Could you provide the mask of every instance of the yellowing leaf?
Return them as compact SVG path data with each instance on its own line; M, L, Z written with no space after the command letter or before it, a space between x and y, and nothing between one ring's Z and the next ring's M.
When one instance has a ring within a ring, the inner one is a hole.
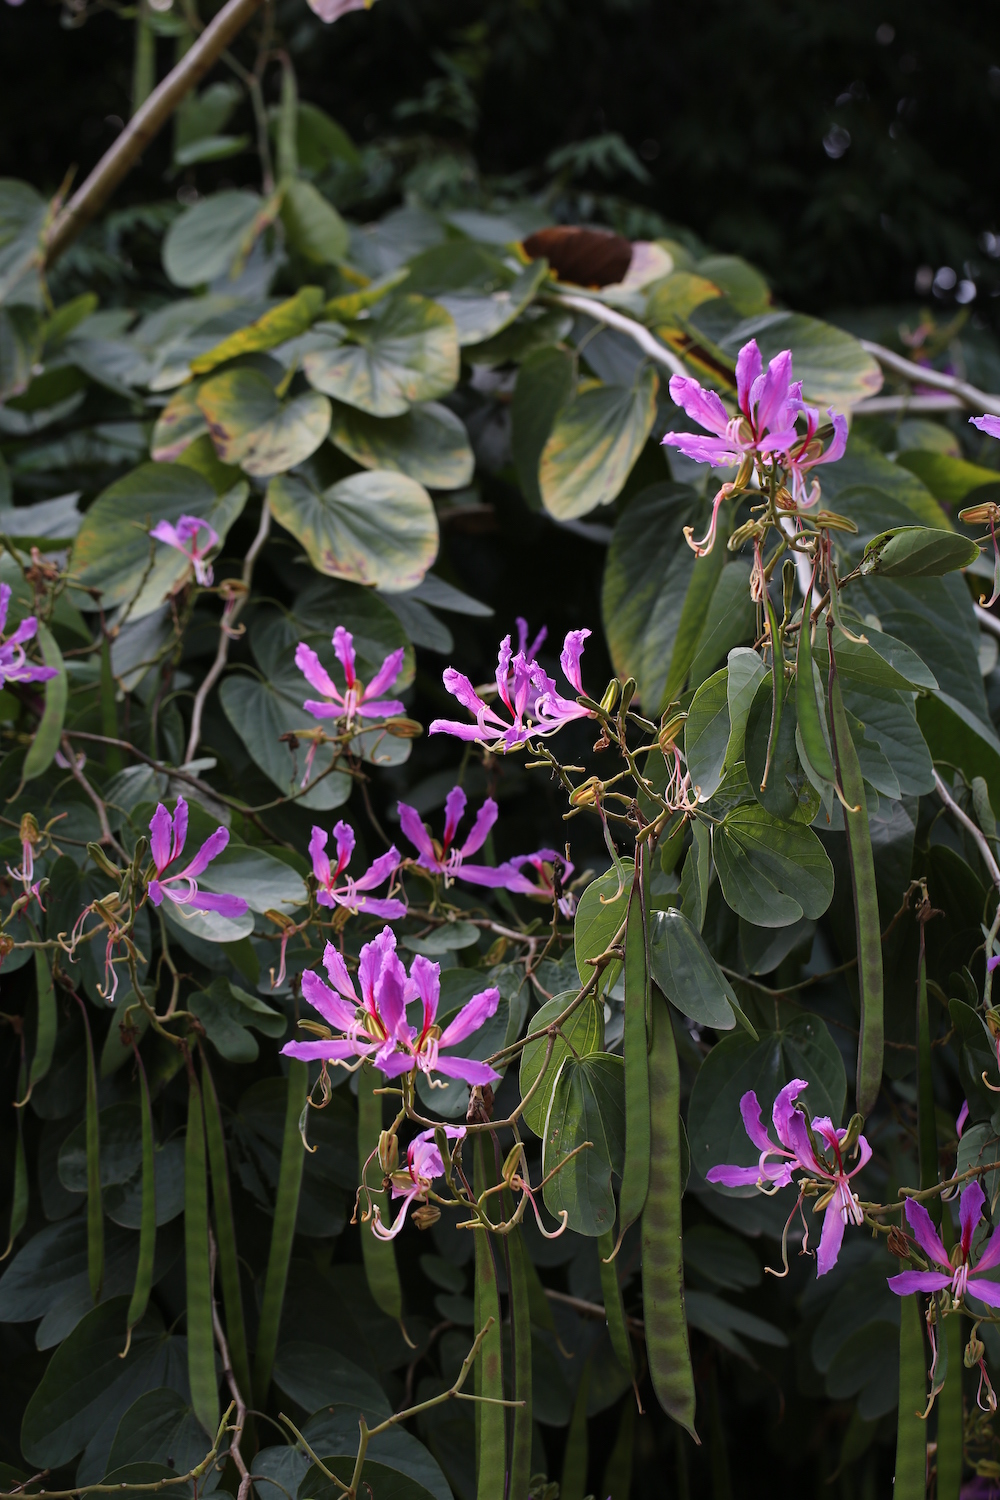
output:
M230 335L212 348L191 361L192 372L196 374L207 373L218 365L243 354L270 349L304 332L318 314L323 303L323 292L319 287L304 286L291 298L271 309L256 321Z

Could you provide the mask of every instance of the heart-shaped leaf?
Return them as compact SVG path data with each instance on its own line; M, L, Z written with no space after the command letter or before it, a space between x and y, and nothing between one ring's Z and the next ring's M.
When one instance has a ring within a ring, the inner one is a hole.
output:
M435 401L413 406L408 412L396 417L379 418L358 409L337 403L334 407L330 438L336 446L365 468L399 472L432 489L458 489L470 484L474 469L474 457L463 421L448 408Z
M600 505L609 504L620 493L647 439L655 416L658 376L648 365L631 389L595 382L581 387L571 401L560 412L543 449L538 474L540 492L546 509L559 520L581 517Z
M270 477L302 463L316 451L328 433L332 414L329 400L315 392L307 392L285 403L279 399L266 375L257 370L241 368L212 377L201 386L196 401L204 416L217 453L224 464L236 464L255 477Z
M380 418L401 415L415 402L431 400L449 393L457 382L460 370L458 337L452 317L441 307L424 297L406 294L372 308L369 315L350 322L319 324L312 331L301 365L313 388Z
M304 474L286 474L272 481L267 493L275 518L302 543L312 563L320 572L391 591L403 591L418 585L437 555L439 539L437 519L429 496L421 484L405 475L378 470L352 475L320 492Z

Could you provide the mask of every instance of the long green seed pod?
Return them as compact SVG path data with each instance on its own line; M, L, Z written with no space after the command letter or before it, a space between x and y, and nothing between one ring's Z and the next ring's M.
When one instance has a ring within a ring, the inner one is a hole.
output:
M76 996L84 1026L86 1054L86 1069L85 1131L87 1174L87 1222L88 1278L92 1298L95 1304L99 1302L104 1278L104 1233L100 1162L100 1140L96 1066L92 1036L85 1003Z
M142 1196L138 1263L132 1296L127 1315L127 1338L131 1338L132 1329L145 1315L152 1286L156 1244L156 1200L154 1138L150 1096L145 1070L137 1045L134 1051L140 1086L141 1135L142 1145Z
M817 694L813 663L810 620L812 593L812 579L810 584L803 601L801 624L798 637L796 659L796 718L802 748L808 759L810 768L818 778L833 783L837 778L823 726Z
M636 1412L635 1402L629 1394L623 1403L616 1440L604 1472L600 1494L608 1500L628 1500L631 1494Z
M830 637L829 697L834 755L841 786L848 806L843 809L854 896L861 1008L856 1087L857 1110L866 1117L875 1105L881 1084L884 1052L884 1014L881 933L873 856L864 784L856 750L851 736L837 676L832 637L832 622L828 622Z
M306 1104L308 1085L308 1064L292 1058L289 1071L286 1110L273 1228L258 1328L258 1336L253 1373L253 1388L256 1407L263 1408L266 1403L277 1346L281 1316L293 1243L304 1165L305 1148L300 1135L300 1119Z
M901 1322L900 1326L899 1397L896 1458L893 1500L926 1500L927 1425L921 1418L926 1399L926 1377L920 1293L900 1297Z
M509 1305L513 1375L513 1397L525 1405L514 1409L508 1500L520 1495L527 1495L531 1474L532 1421L532 1382L531 1315L528 1285L525 1264L528 1258L520 1225L506 1237L509 1277Z
M201 1056L202 1091L208 1156L211 1172L212 1192L219 1270L225 1315L226 1333L234 1377L245 1400L249 1398L252 1388L244 1315L225 1141L217 1095L204 1049Z
M212 1307L213 1298L209 1238L207 1165L202 1098L193 1066L188 1060L189 1101L185 1145L185 1264L187 1311L188 1374L194 1413L205 1430L213 1436L218 1426L219 1414Z
M589 1357L581 1372L568 1431L566 1448L559 1490L560 1500L584 1500L588 1465L587 1409L591 1371L591 1362Z
M653 986L653 1043L650 1055L651 1154L649 1190L642 1218L642 1267L644 1317L647 1354L652 1383L662 1409L695 1439L695 1393L688 1338L683 1283L680 1150L679 1067L668 1003Z
M597 1241L604 1308L612 1347L622 1370L634 1379L635 1374L631 1343L628 1333L621 1292L613 1256L614 1248L612 1231L608 1230Z
M925 944L925 924L918 911L919 947L917 989L918 1134L920 1185L923 1190L933 1186L938 1182L937 1134L933 1090ZM940 1197L936 1195L926 1205L935 1224L940 1228L942 1211Z
M487 1230L478 1228L474 1231L475 1249L475 1327L477 1335L492 1317L493 1323L483 1342L475 1370L476 1394L497 1401L503 1401L502 1337L498 1280L492 1235ZM504 1406L476 1402L477 1500L504 1500L506 1471L506 1432ZM493 1152L483 1132L475 1140L474 1184L477 1196L496 1180L492 1159Z
M766 586L763 596L771 644L772 712L769 730L764 771L761 780L761 790L766 787L773 756L779 738L785 689L784 678L784 666L782 642L776 615Z
M37 990L37 1021L35 1046L28 1076L28 1087L29 1091L48 1074L53 1056L57 1031L57 1009L53 981L48 958L43 949L35 949L35 963Z
M361 1224L362 1255L368 1286L373 1298L382 1311L397 1321L402 1319L402 1290L395 1257L395 1242L378 1240L369 1225ZM363 1175L368 1160L378 1141L383 1126L382 1097L373 1091L381 1082L381 1076L366 1062L358 1072L358 1146L359 1176ZM371 1197L378 1206L384 1222L388 1219L385 1193L372 1191Z
M650 1164L650 1118L649 1069L646 1021L649 983L648 934L643 898L643 870L647 847L644 840L638 847L637 867L627 914L624 977L624 1060L626 1116L626 1151L619 1205L619 1238L610 1253L615 1254L626 1228L640 1217L648 1193Z
M14 1180L9 1227L9 1236L6 1248L0 1256L0 1262L10 1255L16 1239L27 1221L29 1198L28 1172L23 1135L23 1109L16 1110L16 1134L14 1168ZM27 1071L24 1053L24 1040L22 1034L21 1043L22 1054L18 1080L18 1096L24 1098L27 1083Z

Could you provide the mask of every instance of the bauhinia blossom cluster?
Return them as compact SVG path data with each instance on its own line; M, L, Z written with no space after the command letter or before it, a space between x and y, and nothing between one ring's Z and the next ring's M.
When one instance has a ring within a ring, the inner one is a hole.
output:
M175 525L167 520L162 520L150 530L150 536L182 553L187 559L193 570L197 583L203 587L211 587L213 583L213 570L207 559L208 554L221 543L219 536L213 527L204 519L188 515L181 515ZM199 541L200 533L205 533L205 541Z
M9 585L0 583L0 689L8 683L23 683L45 681L57 676L57 668L32 663L27 658L23 645L35 637L37 630L37 620L35 616L26 616L10 636L4 637L12 591Z
M754 1185L763 1190L774 1191L790 1184L796 1171L805 1174L799 1182L801 1203L804 1183L820 1183L821 1192L814 1210L825 1212L817 1258L817 1275L825 1275L836 1263L847 1224L860 1225L864 1216L850 1181L870 1161L872 1150L863 1134L857 1136L853 1147L858 1162L850 1171L844 1162L851 1144L849 1131L835 1127L829 1117L816 1117L810 1122L794 1102L808 1086L807 1080L793 1079L776 1097L771 1114L778 1143L771 1139L761 1120L761 1106L754 1091L745 1092L739 1104L747 1135L761 1153L756 1166L717 1165L706 1172L707 1181L729 1187Z
M813 506L819 498L819 485L814 480L807 494L807 478L817 466L839 460L845 451L848 433L847 418L830 407L827 412L833 426L833 438L826 449L818 436L819 412L802 401L802 382L792 380L792 352L785 349L771 360L765 372L757 341L751 339L740 351L736 361L737 415L731 417L717 393L703 388L695 378L673 375L669 385L671 400L710 435L669 431L661 441L694 461L718 467L740 467L737 482L724 484L715 496L709 529L702 541L694 542L691 528L685 528L686 539L699 556L709 552L714 544L721 501L743 490L755 463L781 469L790 487L791 502L802 507ZM796 426L801 417L805 423L805 433Z
M549 736L576 719L589 717L591 712L576 699L563 696L555 682L525 648L527 628L520 620L520 649L514 654L509 634L501 641L495 678L497 699L507 711L509 722L476 691L468 677L449 666L442 675L445 687L474 718L473 724L436 718L429 727L429 734L445 733L464 740L484 743L496 752L509 752L527 743L529 739ZM568 631L559 659L564 675L577 695L583 695L581 660L590 629ZM538 649L544 637L540 634L530 650Z
M475 1086L496 1082L500 1075L486 1063L450 1054L450 1049L469 1039L498 1009L499 989L490 986L472 997L443 1030L436 1023L440 994L440 966L419 954L413 959L409 975L397 954L395 934L386 926L380 935L361 949L356 987L343 958L332 942L326 945L323 961L330 983L311 970L302 975L302 994L327 1024L327 1034L316 1041L286 1043L283 1052L306 1061L319 1060L325 1064L350 1065L367 1059L390 1079L420 1071L429 1076L439 1073ZM420 1024L410 1025L407 1010L415 1002Z

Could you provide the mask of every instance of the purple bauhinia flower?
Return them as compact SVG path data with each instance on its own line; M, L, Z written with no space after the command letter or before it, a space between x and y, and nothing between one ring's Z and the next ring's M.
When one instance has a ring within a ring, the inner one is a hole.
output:
M331 908L342 906L352 914L374 915L390 921L407 915L404 902L391 897L377 898L367 894L392 876L400 865L400 855L395 845L376 859L362 877L356 880L346 875L340 885L336 884L350 861L355 845L354 831L345 821L338 821L333 830L337 851L337 863L333 868L326 850L328 834L318 826L313 826L308 849L318 886L317 899L320 904Z
M957 1138L960 1140L969 1115L969 1105L967 1099L965 1099L956 1119L956 1130Z
M915 1239L928 1258L942 1270L906 1271L888 1279L888 1286L900 1296L919 1291L934 1292L948 1288L956 1304L968 1294L993 1307L1000 1307L1000 1283L989 1279L980 1279L980 1274L1000 1265L1000 1227L994 1230L975 1267L969 1266L973 1238L981 1217L986 1199L980 1182L972 1180L962 1191L960 1203L961 1237L959 1247L961 1258L954 1266L926 1208L914 1199L906 1199L905 1213Z
M556 900L561 914L569 920L573 917L576 907L576 897L570 892L563 893L562 888L575 866L553 849L542 849L533 854L515 857L504 862L498 869L504 873L503 887L510 892L550 902ZM533 870L537 878L533 881L524 871L526 865ZM556 872L559 877L557 887Z
M523 650L513 653L509 634L501 643L496 674L497 694L512 718L509 724L477 694L468 677L452 668L444 669L443 678L445 688L476 718L474 725L441 719L431 722L429 733L448 733L464 740L486 742L497 753L519 748L531 738L549 736L572 720L591 716L590 712L575 700L561 695L556 684L535 661L528 659ZM577 693L582 694L581 658L590 630L568 631L559 659L565 676ZM526 639L526 625L520 634Z
M672 400L711 435L669 432L661 443L675 447L688 458L717 467L733 467L759 456L771 455L791 471L794 499L810 505L819 497L818 484L805 499L804 474L819 464L841 458L847 438L847 419L830 408L828 412L834 426L834 439L825 453L816 435L818 412L802 403L802 382L792 382L792 351L784 349L771 360L765 373L757 342L751 339L738 353L736 369L738 415L730 417L719 396L689 377L673 375L669 387ZM733 484L724 484L715 497L709 529L702 541L695 543L688 528L684 529L688 542L699 556L711 551L715 539L720 503L735 491ZM807 418L807 434L797 433L796 420L801 413Z
M149 533L151 537L179 551L186 557L193 568L197 582L203 587L211 587L213 580L213 569L206 559L209 552L220 545L219 535L205 519L188 515L181 515L175 525L166 520L161 520ZM204 542L198 541L201 532L208 534Z
M173 818L163 804L158 804L150 823L150 850L157 874L148 883L149 898L158 908L165 897L190 911L214 912L231 919L244 915L248 909L247 901L240 897L201 891L196 880L229 843L229 830L221 826L207 839L192 860L181 870L165 876L163 872L180 857L185 845L188 822L188 807L184 797L178 797Z
M469 857L481 849L497 819L499 809L494 799L486 798L464 843L454 848L454 839L467 804L467 798L463 789L457 785L449 793L445 801L445 821L442 843L438 844L431 838L416 809L404 803L397 804L402 831L419 852L417 863L425 870L444 875L446 884L458 878L476 885L498 887L506 883L499 867L468 863Z
M8 682L19 683L48 680L58 675L57 669L53 667L36 665L27 660L23 645L35 636L37 629L37 620L35 616L27 616L7 639L3 637L12 591L9 585L0 583L0 689Z
M500 1076L489 1065L472 1059L442 1055L442 1051L466 1040L494 1014L499 1002L499 991L493 986L473 996L442 1032L435 1023L440 994L440 966L419 955L414 958L409 977L395 951L396 937L388 926L375 940L361 949L358 972L360 998L343 959L332 944L327 944L323 961L333 988L310 970L302 975L302 994L340 1035L309 1042L288 1042L282 1050L289 1056L344 1065L366 1058L390 1078L419 1070L429 1075L436 1072L476 1085L496 1082ZM423 1006L422 1025L417 1029L407 1024L406 1003L419 998Z
M345 688L342 693L322 664L316 652L303 642L296 647L295 660L311 687L321 694L323 701L305 700L303 707L318 719L335 719L343 717L349 729L356 718L380 718L402 713L405 707L400 701L383 699L379 696L392 686L400 674L405 653L402 647L390 653L367 686L362 683L356 673L356 659L352 634L339 625L334 632L332 642L336 655L344 670Z
M735 467L748 455L781 451L796 439L795 421L801 406L801 382L792 382L792 351L782 350L763 373L761 353L755 340L751 340L740 350L736 363L738 415L731 418L716 391L705 390L695 378L673 375L669 383L670 399L712 436L669 431L660 442L675 447L690 459L720 467Z
M6 869L11 878L21 882L24 894L37 900L41 910L45 910L41 897L39 883L35 881L34 847L39 841L39 831L37 821L31 813L25 813L20 820L19 834L22 850L22 862L20 868L12 868L8 863Z
M739 1103L747 1135L761 1153L757 1166L718 1165L706 1172L707 1181L727 1186L768 1185L772 1191L790 1184L795 1170L830 1183L829 1191L817 1200L816 1209L825 1209L820 1245L817 1257L817 1275L826 1274L836 1262L847 1222L860 1226L864 1216L849 1181L870 1161L872 1151L865 1137L859 1134L856 1149L859 1159L852 1171L845 1170L841 1149L849 1132L835 1128L828 1117L816 1117L811 1122L812 1138L806 1116L794 1106L796 1098L808 1085L805 1080L794 1079L778 1093L771 1113L779 1144L774 1143L761 1121L761 1107L753 1090L745 1093ZM814 1143L819 1136L832 1154L832 1163Z
M448 1140L462 1140L466 1134L465 1126L439 1126L422 1131L409 1143L406 1153L407 1164L405 1169L392 1173L390 1179L392 1199L401 1198L403 1202L390 1229L382 1224L378 1205L373 1205L373 1231L378 1238L388 1240L394 1238L403 1227L408 1209L414 1200L421 1199L426 1202L433 1181L444 1175L444 1164L435 1139L435 1129L442 1129Z
M781 457L791 474L793 499L801 506L808 507L816 503L820 495L820 486L814 479L810 492L806 494L806 479L811 470L819 465L838 461L845 452L848 435L848 424L845 416L829 408L828 413L833 425L833 437L828 447L824 449L821 439L816 436L820 416L816 409L803 404L801 410L806 419L807 431L782 452Z

